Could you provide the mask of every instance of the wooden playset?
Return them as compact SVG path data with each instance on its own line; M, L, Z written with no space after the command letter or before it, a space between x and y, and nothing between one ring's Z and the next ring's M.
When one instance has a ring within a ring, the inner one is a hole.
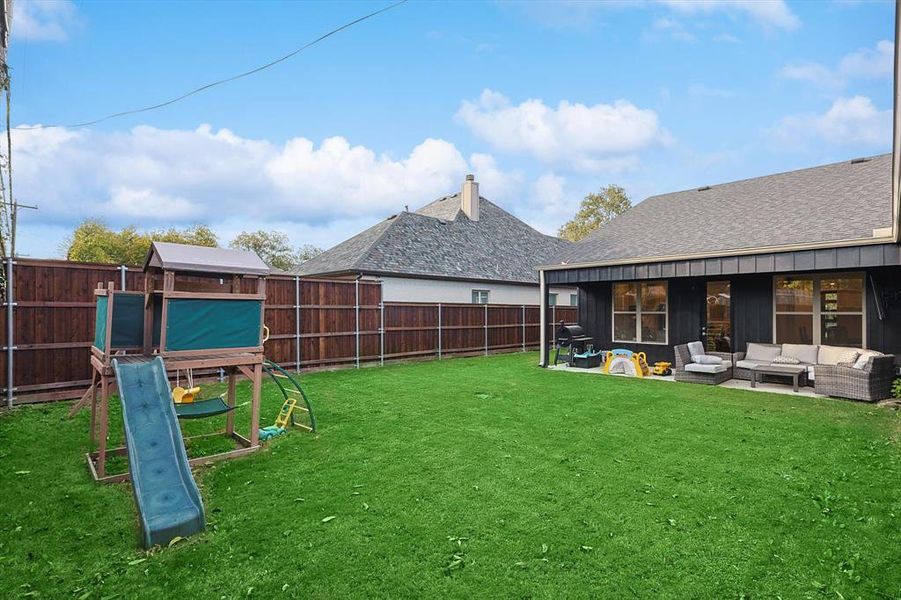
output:
M116 290L113 281L95 290L97 304L94 341L91 350L92 382L90 388L72 410L73 414L86 405L91 408L91 438L98 450L87 454L88 465L95 480L105 482L128 480L129 473L106 475L107 455L128 453L126 447L108 448L109 418L109 398L117 387L114 360L119 366L149 362L158 356L162 358L166 371L219 370L227 379L227 391L222 396L174 405L178 418L200 418L227 413L224 435L236 442L236 449L218 454L190 460L190 465L243 455L259 449L260 394L264 368L264 306L268 268L255 253L243 251L154 242L144 264L144 292ZM245 375L251 383L249 438L235 432L234 415L237 374Z

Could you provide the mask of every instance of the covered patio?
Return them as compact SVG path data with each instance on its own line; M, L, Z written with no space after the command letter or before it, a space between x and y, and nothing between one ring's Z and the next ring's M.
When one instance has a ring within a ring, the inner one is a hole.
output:
M765 382L759 383L753 388L748 380L729 379L718 386L728 389L738 389L756 392L764 392L806 397L824 397L816 392L813 387L801 387L797 392L793 391L792 386L781 383ZM565 363L549 366L548 370L560 371L575 374L614 377L629 377L628 375L620 374L606 375L599 369L592 369L574 368ZM650 374L647 379L653 381L676 382L674 375L660 376Z
M765 360L807 366L803 379L812 394L817 372L826 373L842 359L857 363L858 371L871 368L863 358L876 355L882 381L878 394L887 394L884 379L894 376L897 367L880 355L901 355L901 247L898 243L898 210L892 202L892 155L883 155L648 198L581 241L559 264L541 266L542 310L547 314L549 286L567 285L578 288L578 322L595 350L625 349L646 354L647 362L678 362L674 347L700 341L704 353L720 355L728 366L709 367L721 374L715 383L750 388L748 372ZM552 345L542 349L541 366L550 367ZM869 387L859 399L877 399ZM768 391L778 391L784 386L767 382ZM543 339L555 338L546 326Z

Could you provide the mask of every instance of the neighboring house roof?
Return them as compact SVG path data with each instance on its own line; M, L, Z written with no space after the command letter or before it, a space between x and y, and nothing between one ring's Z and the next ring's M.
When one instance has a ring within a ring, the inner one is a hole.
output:
M349 273L364 273L401 276L534 283L538 281L536 266L551 260L571 244L567 241L541 233L484 198L479 198L480 220L472 222L461 209L460 194L439 198L415 212L403 212L393 216L305 262L296 270L299 275L331 275Z
M600 262L632 262L681 256L726 254L774 247L859 240L863 242L877 237L873 230L892 227L892 155L886 154L877 156L649 197L557 256L553 264L574 264Z
M168 270L226 274L269 275L269 268L256 253L244 250L190 245L153 241L143 267L152 266Z

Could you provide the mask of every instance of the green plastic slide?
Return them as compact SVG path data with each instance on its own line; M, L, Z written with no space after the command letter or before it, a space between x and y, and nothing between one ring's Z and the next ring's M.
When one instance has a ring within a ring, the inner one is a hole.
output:
M119 363L117 359L113 360L122 407L126 442L133 489L142 530L144 548L167 544L176 537L186 537L205 529L204 511L199 492L191 472L172 400L164 363L159 356L150 361L138 363Z

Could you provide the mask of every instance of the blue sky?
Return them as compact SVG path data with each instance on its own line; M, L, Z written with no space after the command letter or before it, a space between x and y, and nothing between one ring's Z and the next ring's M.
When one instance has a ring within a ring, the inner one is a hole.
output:
M242 229L276 229L289 233L294 242L330 246L410 204L411 209L458 189L467 171L476 173L483 195L549 234L574 213L583 195L611 182L624 185L635 203L652 194L887 152L891 144L893 4L889 2L612 1L608 2L410 2L343 32L278 66L163 109L79 129L60 127L14 132L14 182L18 200L41 208L20 214L20 254L55 257L68 232L84 217L101 217L115 227L131 224L147 229L207 222L225 242ZM385 2L274 3L16 1L9 56L13 80L13 125L70 124L161 101L204 83L260 65L347 21L389 4Z

